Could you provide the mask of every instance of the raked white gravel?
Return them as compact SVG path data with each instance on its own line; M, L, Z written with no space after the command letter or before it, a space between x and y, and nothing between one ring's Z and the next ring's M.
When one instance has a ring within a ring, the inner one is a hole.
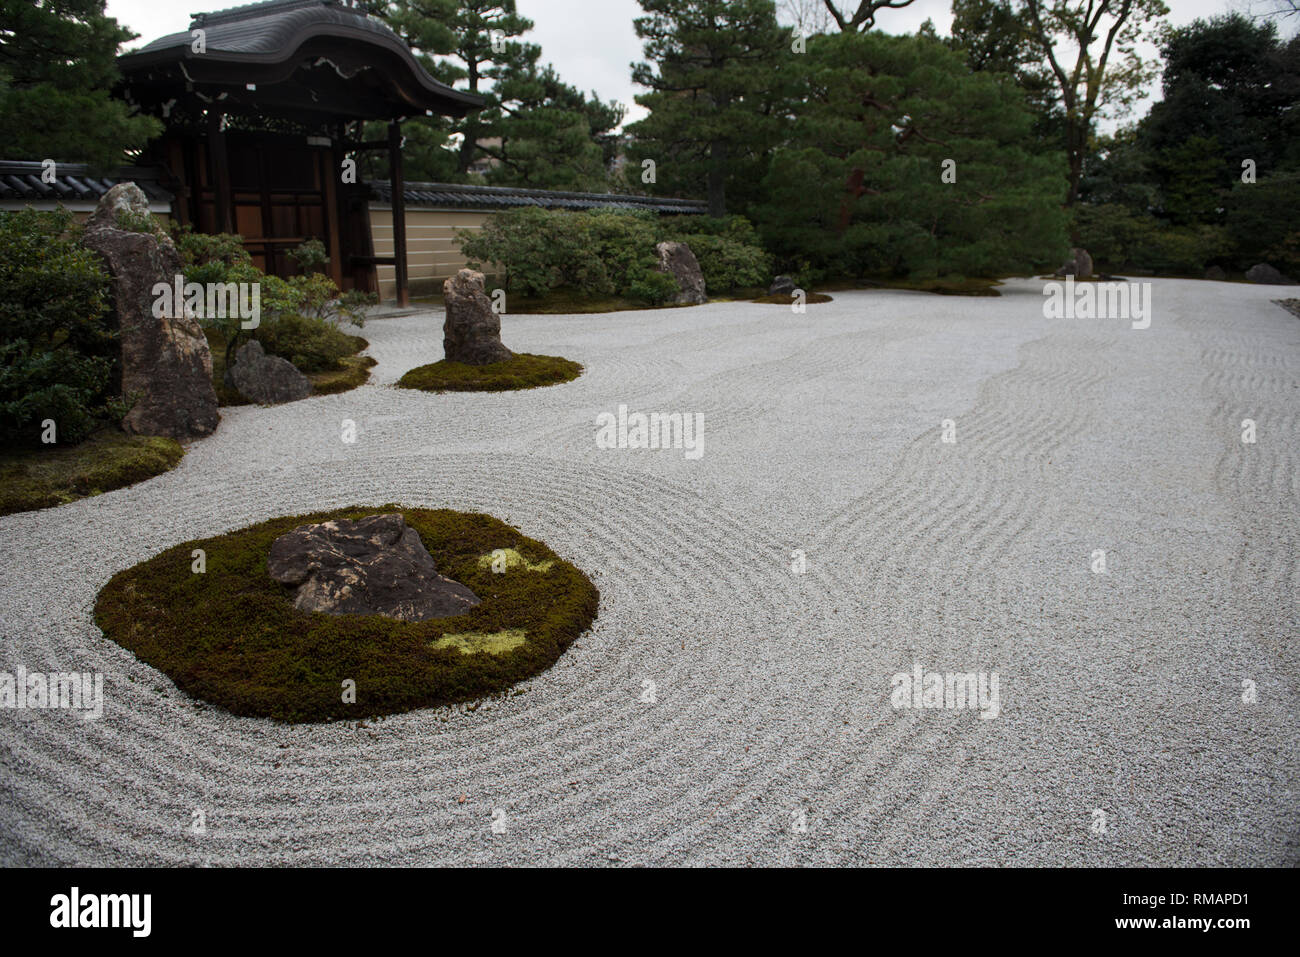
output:
M426 395L391 386L407 369L442 358L440 314L372 322L364 332L379 363L370 387L283 407L228 409L217 435L194 445L177 470L132 488L50 510L0 518L0 670L105 672L106 709L99 722L58 711L0 711L0 864L483 864L1294 865L1300 862L1300 656L1297 652L1297 555L1300 550L1300 320L1268 302L1286 290L1231 284L1156 281L1152 328L1134 331L1125 320L1046 320L1039 281L1015 281L996 299L955 299L900 292L846 292L798 317L783 307L737 303L601 316L505 317L507 346L580 360L588 372L572 384L506 395ZM368 722L296 727L234 717L192 699L99 633L91 618L96 594L110 576L173 545L290 513L385 502L486 511L516 524L586 570L603 592L597 628L513 696ZM596 448L596 415L629 410L705 414L705 455ZM926 671L998 673L1002 712L894 709L891 676L920 664ZM1240 441L1245 418L1257 422L1256 444ZM357 442L341 442L342 420L356 421ZM941 442L943 419L956 424L956 444ZM807 574L792 573L794 551L806 554ZM1093 573L1095 551L1106 552L1107 574Z

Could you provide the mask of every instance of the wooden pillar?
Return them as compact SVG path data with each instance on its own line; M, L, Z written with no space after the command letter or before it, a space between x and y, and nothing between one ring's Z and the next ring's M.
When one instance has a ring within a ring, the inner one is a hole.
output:
M218 230L222 233L233 233L233 203L226 140L222 127L223 114L216 110L208 110L208 150L210 179L214 187L216 222Z
M336 138L328 151L322 151L318 154L324 178L324 213L326 217L330 259L329 270L331 279L340 290L344 289L343 281L344 253L341 238L341 206L338 198L337 179L341 174L342 157L338 139Z
M407 245L404 194L404 181L401 148L401 123L396 120L389 124L388 135L390 170L391 207L398 306L406 307L410 304L407 261Z

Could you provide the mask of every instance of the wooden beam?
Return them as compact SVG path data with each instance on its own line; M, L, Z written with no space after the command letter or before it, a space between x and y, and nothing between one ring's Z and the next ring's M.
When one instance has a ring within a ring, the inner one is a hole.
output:
M401 123L396 120L389 124L388 133L390 168L390 183L392 195L391 207L397 294L398 305L402 307L410 306L408 275L406 226L405 217L404 186L401 145Z
M221 233L233 233L233 201L229 171L229 165L225 134L221 127L224 114L211 109L208 114L208 151L210 178L214 188L217 226Z

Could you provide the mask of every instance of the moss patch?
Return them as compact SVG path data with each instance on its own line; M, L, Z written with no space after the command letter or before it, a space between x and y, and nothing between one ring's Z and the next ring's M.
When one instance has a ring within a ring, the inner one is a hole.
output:
M762 296L749 301L754 303L765 304L776 304L790 306L794 303L794 299L789 295L781 295ZM828 303L834 301L831 296L820 293L806 293L806 304Z
M951 296L1000 297L997 287L1003 282L998 279L948 277L942 278L918 280L890 278L865 279L850 283L827 285L822 287L830 291L860 289L894 289L923 292Z
M516 549L499 549L480 557L479 564L481 568L488 568L499 574L507 573L512 570L521 568L530 572L547 572L554 563L552 559L538 563L532 563Z
M500 655L505 654L524 644L526 640L526 632L522 629L510 629L495 633L472 632L446 635L432 642L431 647L435 649L454 648L464 654L489 654Z
M347 392L367 383L370 377L370 370L378 363L373 357L354 356L340 360L340 369L307 374L308 379L312 382L314 395L331 395Z
M0 515L51 507L138 483L176 467L185 453L179 443L167 438L130 436L115 429L105 429L75 446L45 446L0 454Z
M445 360L412 370L404 375L398 383L399 387L431 392L508 391L536 388L570 381L577 378L583 371L583 365L558 357L519 354L508 360L483 366L473 366Z
M94 617L104 634L169 676L186 693L237 714L297 723L370 717L470 700L501 691L550 667L595 618L600 594L583 572L515 529L490 516L388 505L282 518L219 537L182 544L113 577L99 594ZM375 616L337 616L299 611L292 604L293 589L274 582L267 571L267 555L275 539L301 525L399 511L419 535L443 574L471 588L482 603L465 615L412 624ZM514 550L532 566L551 563L543 573L495 574L479 560L497 549ZM192 572L194 549L206 552L206 574ZM356 703L343 702L344 681L356 681Z

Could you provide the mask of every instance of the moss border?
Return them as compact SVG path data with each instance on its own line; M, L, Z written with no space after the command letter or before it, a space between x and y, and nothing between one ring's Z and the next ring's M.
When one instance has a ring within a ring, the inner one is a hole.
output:
M181 544L114 576L98 595L94 615L104 634L171 678L187 694L238 715L295 723L368 718L472 700L500 692L552 666L571 643L591 626L598 611L599 592L584 573L535 540L490 515L387 505L353 508L275 519L223 535ZM413 624L372 616L338 616L300 611L292 605L293 589L276 583L267 572L267 556L274 539L302 525L400 511L433 556L441 573L472 588L482 603L465 615ZM519 554L524 562L499 561L497 574L489 558L499 549ZM492 640L521 629L527 633L523 644ZM193 551L205 552L206 572L195 574ZM343 681L355 681L355 703L344 702ZM463 649L480 645L505 650L468 653Z
M43 447L0 454L0 515L50 508L143 482L171 470L184 458L185 449L175 440L159 437L130 436L115 429L106 429L73 446Z

